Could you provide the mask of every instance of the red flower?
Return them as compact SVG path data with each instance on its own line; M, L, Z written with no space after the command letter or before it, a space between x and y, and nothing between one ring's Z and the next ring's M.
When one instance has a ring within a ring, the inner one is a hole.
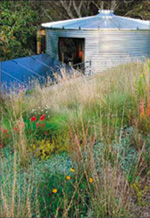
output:
M146 115L149 115L150 113L150 101L149 101L147 106Z
M48 135L48 133L46 132L43 134Z
M38 128L39 127L39 123L36 123L36 127Z
M8 130L6 129L2 129L2 132L7 134L8 132Z
M44 113L41 117L40 115L40 119L41 121L45 120L45 115Z
M1 150L3 148L3 144L1 142Z
M36 121L36 117L32 117L31 119L32 123L34 121Z
M45 127L46 126L44 122L43 124L39 125L42 127Z
M17 133L18 129L17 126L16 128L15 126L14 131L16 131Z

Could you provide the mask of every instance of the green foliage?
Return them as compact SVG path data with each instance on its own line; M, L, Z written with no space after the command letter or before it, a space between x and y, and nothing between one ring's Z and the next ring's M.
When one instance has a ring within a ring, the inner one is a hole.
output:
M3 148L4 146L9 144L11 141L9 132L7 128L3 128L5 129L1 128L1 144Z
M2 1L1 4L1 56L2 60L12 59L17 57L21 57L34 54L35 52L36 38L35 40L36 35L36 31L38 27L39 19L38 13L34 10L29 2L18 2Z
M147 85L145 75L143 74L141 74L139 79L136 81L135 86L137 90L138 96L138 98L142 98L144 95L146 90L145 87Z
M148 192L149 187L147 186L145 186L142 190L141 184L140 184L136 182L134 183L130 186L134 189L137 199L138 206L145 206L146 204L145 200L144 202L144 197L145 197L147 190Z
M55 170L55 174L54 175L47 170L43 173L44 184L43 182L39 183L38 189L39 189L38 197L39 201L40 209L42 216L43 217L54 216L63 217L63 216L68 217L86 217L88 210L88 209L90 202L90 195L88 186L86 178L76 172L63 173ZM58 191L55 193L52 191L54 190ZM94 184L91 184L91 189L93 185Z

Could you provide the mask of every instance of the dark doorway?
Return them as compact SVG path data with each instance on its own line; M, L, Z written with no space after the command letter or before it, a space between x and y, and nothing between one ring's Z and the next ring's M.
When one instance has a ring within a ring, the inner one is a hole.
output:
M60 37L59 40L59 60L69 65L73 65L71 66L81 63L85 62L84 61L84 42L85 42L84 38L74 38L64 37Z

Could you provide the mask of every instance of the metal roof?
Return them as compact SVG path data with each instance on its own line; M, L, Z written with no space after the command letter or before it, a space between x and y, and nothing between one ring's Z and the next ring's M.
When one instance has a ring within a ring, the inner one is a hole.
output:
M47 81L46 80L47 76L50 76L51 79L54 80L54 76L53 73L56 72L59 74L61 73L60 69L62 68L60 67L67 67L67 66L52 58L49 55L45 54L39 54L41 55L36 55L29 57L20 58L1 62L1 79L2 89L14 87L18 88L19 86L29 87L29 82L33 80L33 79L37 79L41 82Z
M138 19L136 19L125 17L115 15L113 11L111 10L100 10L98 15L87 17L80 18L67 20L53 22L47 23L43 23L42 26L46 28L59 29L65 29L69 30L70 29L75 30L79 29L84 30L93 30L97 29L104 30L112 30L110 29L117 30L138 30L136 29L143 30L150 30L150 21L146 21Z

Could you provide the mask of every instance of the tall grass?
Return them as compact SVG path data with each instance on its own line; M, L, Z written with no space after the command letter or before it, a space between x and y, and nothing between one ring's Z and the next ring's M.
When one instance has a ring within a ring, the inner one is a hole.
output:
M18 168L18 159L16 151L14 153L13 160L11 160L11 156L3 157L2 156L1 165L1 173L2 171L1 177L2 175L1 182L1 217L31 217L36 214L38 218L38 212L39 210L37 205L38 205L37 199L34 199L33 196L37 194L36 190L33 191L33 187L36 188L33 185L32 176L28 179L25 175L25 173L21 173L22 170Z
M143 192L139 187L135 193L134 187L141 183L141 175L144 179L144 186L149 175L149 156L150 152L149 143L150 119L149 105L150 101L149 94L150 90L149 79L149 71L147 63L129 63L89 77L81 76L68 78L64 76L58 83L50 87L42 87L36 83L35 89L29 94L21 93L17 94L13 93L3 100L2 105L2 143L4 147L9 149L14 155L14 164L10 169L8 164L8 177L2 176L2 201L1 208L3 217L111 217L130 217L134 215L133 210L136 204L135 198L139 202L138 195ZM18 185L18 177L20 173L19 168L33 178L30 174L30 165L34 164L33 159L37 159L36 155L38 150L43 154L43 162L46 155L47 159L53 154L58 154L62 151L66 151L69 158L75 171L71 173L70 170L62 171L50 171L45 167L42 173L40 171L41 179L35 185L33 180L27 181L23 176L23 187ZM39 117L41 113L47 113L46 122L46 130L36 130L36 125L31 120L31 116ZM42 139L46 144L38 147ZM5 154L2 158L2 164L6 162ZM57 189L57 193L53 193L52 189ZM140 199L141 204L145 196ZM13 173L9 172L13 167ZM36 195L35 199L32 194ZM46 132L46 136L42 133Z

